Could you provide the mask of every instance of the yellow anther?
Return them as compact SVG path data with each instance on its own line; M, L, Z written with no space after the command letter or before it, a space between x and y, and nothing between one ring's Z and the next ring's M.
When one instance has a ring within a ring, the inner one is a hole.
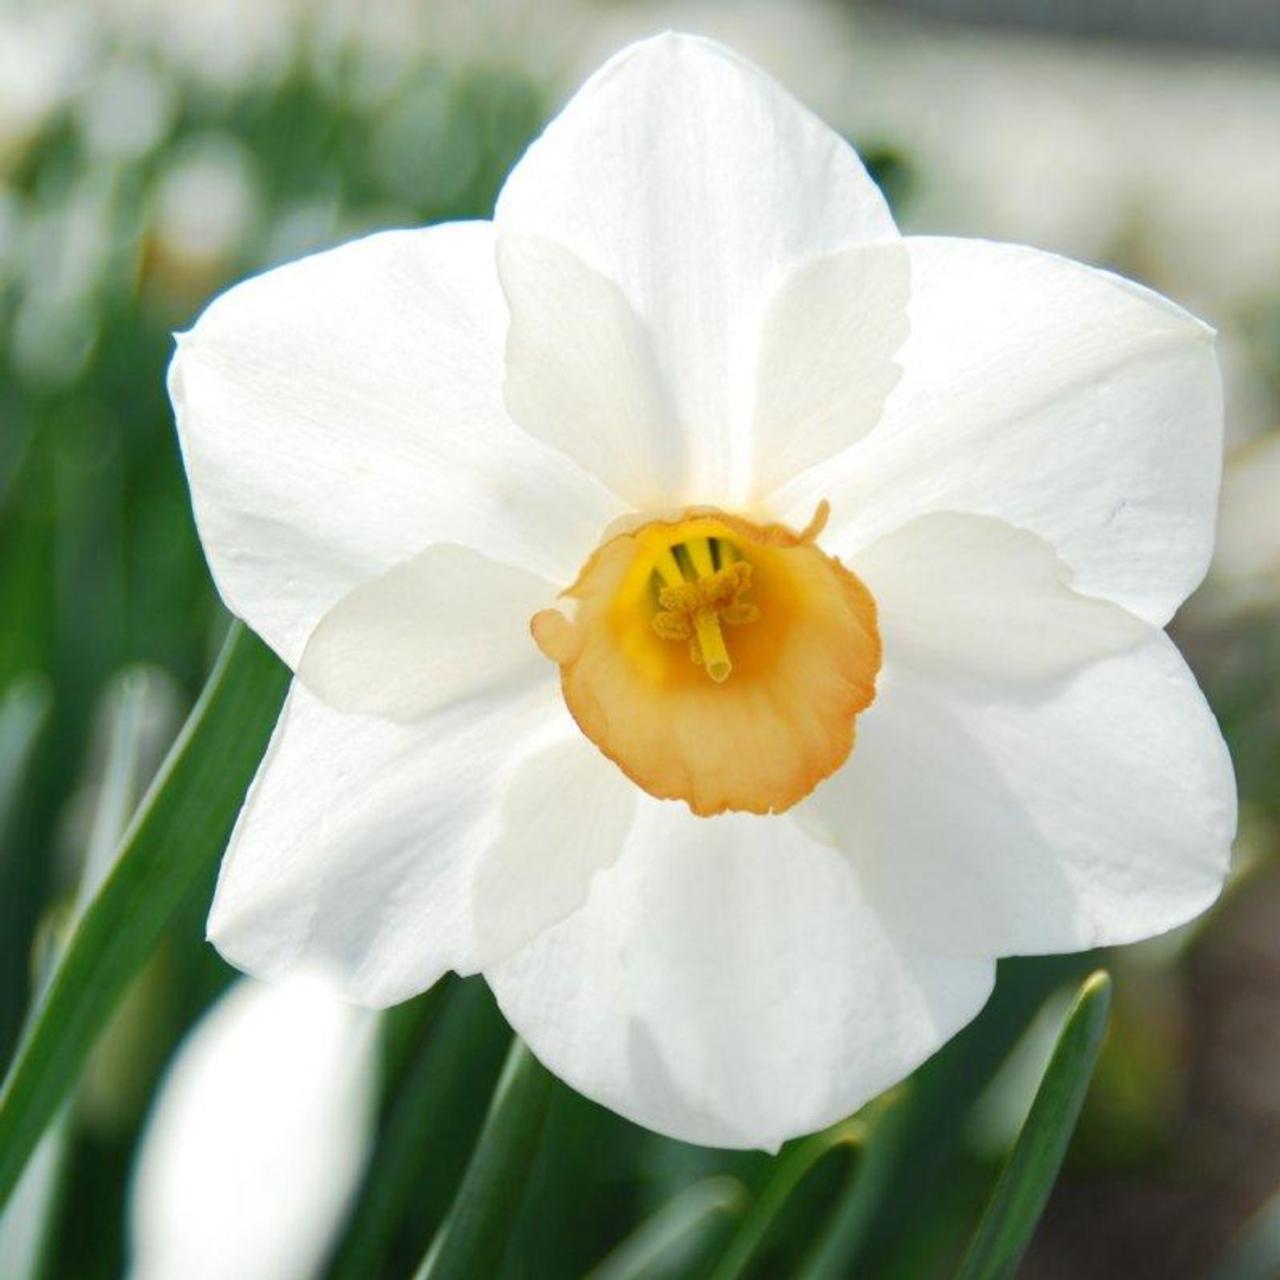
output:
M665 610L655 614L652 620L652 626L655 633L660 637L667 640L692 640L693 630L687 613Z
M704 602L703 596L697 584L683 581L675 585L662 587L659 592L659 604L663 610L688 613L701 606Z

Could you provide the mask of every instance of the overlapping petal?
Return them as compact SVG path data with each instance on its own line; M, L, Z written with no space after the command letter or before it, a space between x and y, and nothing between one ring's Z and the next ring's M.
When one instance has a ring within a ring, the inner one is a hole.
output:
M629 779L572 725L566 724L565 733L522 763L503 798L501 831L480 862L475 881L476 938L480 968L495 966L586 902L594 875L619 857L634 818L638 792Z
M989 993L994 967L990 961L931 955L891 931L865 899L856 868L842 852L812 841L787 818L695 818L684 806L643 798L620 860L595 875L587 904L505 963L485 972L505 1013L541 1061L576 1088L644 1126L687 1140L722 1146L776 1148L784 1139L833 1122L902 1077L974 1015Z
M896 357L904 370L875 430L835 460L811 469L774 498L781 519L801 518L819 497L831 499L833 515L823 544L845 557L925 511L949 508L1000 517L1048 538L1072 571L1072 584L1162 626L1203 575L1211 552L1222 449L1222 392L1211 330L1169 302L1127 281L1035 250L976 241L909 238L902 243L911 263L910 334Z
M546 663L529 638L529 619L554 596L556 588L541 578L457 546L438 544L373 580L357 587L324 615L307 644L298 671L300 679L333 709L374 713L398 721L415 721L473 694L515 689L548 675Z
M497 279L491 227L478 223L378 234L255 277L218 298L180 341L170 372L170 390L202 542L224 600L293 666L318 619L352 589L439 541L457 543L560 583L572 580L583 553L622 504L561 454L512 425L502 403L507 310Z
M886 658L875 705L860 718L858 747L846 766L814 794L806 809L815 831L851 851L877 908L921 943L976 956L1063 951L1131 941L1164 931L1202 912L1218 896L1226 871L1236 814L1233 773L1221 734L1189 670L1167 636L1108 605L1076 595L1058 579L1054 558L1029 535L974 517L933 516L892 536L856 562L878 599Z
M302 967L327 972L346 998L381 1007L421 992L450 967L465 972L476 968L471 887L477 860L501 833L500 802L512 772L524 755L538 750L548 735L564 733L569 722L552 680L543 678L516 694L508 689L477 695L414 724L398 724L381 717L333 711L296 681L227 850L209 922L209 937L232 964L263 978L277 978Z
M551 238L618 286L648 331L658 367L666 378L688 456L683 488L666 496L668 503L724 503L743 496L749 480L752 369L764 305L788 273L812 259L858 243L893 238L897 233L882 197L850 146L761 72L709 40L667 34L632 46L612 59L583 87L510 174L494 214L498 234Z
M554 241L541 237L508 235L498 245L499 274L512 312L506 350L505 399L513 418L543 440L569 455L639 509L662 508L682 486L687 469L687 442L653 348L653 339L619 287Z
M878 425L887 397L902 375L896 356L907 336L911 261L902 241L881 244L862 245L813 260L787 276L770 301L763 319L755 371L755 396L751 426L750 500L759 500L808 467L835 457Z
M850 564L874 596L886 658L892 666L951 680L983 681L997 687L1007 684L1014 697L1023 683L1034 693L1034 684L1071 675L1088 662L1147 642L1153 627L1116 605L1080 594L1069 585L1070 573L1047 540L991 517L943 511L921 516L860 551Z

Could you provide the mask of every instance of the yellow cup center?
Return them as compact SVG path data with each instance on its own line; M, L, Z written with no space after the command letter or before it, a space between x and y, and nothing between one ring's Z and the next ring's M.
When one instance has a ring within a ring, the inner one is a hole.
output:
M559 664L565 702L584 733L643 788L659 798L683 798L697 814L782 812L838 766L852 749L854 718L873 698L881 651L873 600L859 580L814 545L825 510L801 533L703 508L672 519L651 520L604 540L565 595L573 603L572 618L552 608L533 618L533 636L544 653Z

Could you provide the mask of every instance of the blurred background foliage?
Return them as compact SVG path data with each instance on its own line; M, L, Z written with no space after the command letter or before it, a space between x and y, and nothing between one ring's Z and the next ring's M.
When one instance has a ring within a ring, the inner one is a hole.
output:
M1227 379L1230 443L1218 560L1174 629L1221 717L1240 775L1243 809L1235 879L1221 906L1193 928L1105 959L1117 978L1111 1028L1064 1175L1021 1275L1036 1277L1206 1276L1280 1187L1280 678L1280 35L1272 2L1047 4L1030 0L823 4L781 0L682 4L507 0L474 4L397 0L84 0L0 8L0 1043L7 1057L78 895L99 875L125 820L199 689L226 626L196 541L163 382L172 339L213 292L245 274L372 229L488 214L507 169L579 78L627 38L672 25L721 37L775 73L862 148L906 229L1017 239L1109 266L1155 285L1219 327ZM1054 995L1099 957L1007 962L990 1008L874 1119L875 1195L866 1203L857 1275L948 1275L1025 1113L1065 1005ZM778 1160L692 1148L644 1133L557 1085L506 1272L514 1276L581 1276L655 1212L687 1242L645 1274L695 1274L778 1174ZM390 1180L368 1186L332 1264L336 1276L405 1276L414 1269L453 1195L505 1055L508 1032L482 984L457 981L388 1015L378 1165ZM91 1279L121 1273L126 1180L149 1098L181 1035L233 976L202 939L208 884L185 906L104 1033L62 1132L45 1275ZM835 1142L806 1171L745 1273L792 1274L843 1200L848 1150Z

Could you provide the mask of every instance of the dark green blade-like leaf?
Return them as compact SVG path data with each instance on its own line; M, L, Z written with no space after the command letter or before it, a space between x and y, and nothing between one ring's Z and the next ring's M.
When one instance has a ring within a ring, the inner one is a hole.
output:
M155 678L133 670L122 675L109 695L108 748L105 762L94 776L96 796L87 848L82 863L77 899L85 903L93 896L145 782L147 724L162 723ZM51 1248L61 1211L68 1151L71 1144L73 1101L68 1101L42 1136L0 1217L0 1275L7 1280L37 1280L50 1272ZM37 990L44 991L48 976L54 971L61 946L56 927L50 927L36 977ZM0 745L5 741L5 730L0 727ZM5 722L5 711L0 709L0 726ZM49 914L56 918L60 913L56 906Z
M81 916L23 1038L0 1096L0 1205L7 1199L37 1141L76 1081L97 1036L129 982L150 955L178 905L220 857L241 802L274 726L289 680L289 672L258 639L237 623L232 629L202 695L127 830L111 870Z
M544 1128L553 1079L518 1038L514 1040L474 1152L453 1205L416 1274L415 1280L448 1280L496 1275L506 1248Z
M483 1082L497 1080L511 1035L481 978L462 980L448 974L436 984L411 1028L394 1030L388 1049L388 1093L375 1152L340 1245L328 1270L328 1280L357 1280L388 1273L388 1259L396 1255L390 1274L402 1274L416 1261L442 1221L459 1186L483 1119ZM395 1029L395 1017L409 1006L390 1011L389 1025ZM396 1045L393 1041L413 1033L413 1042Z
M22 819L29 793L40 793L37 760L53 700L47 678L28 674L11 681L0 696L0 1058L9 1056L25 1010L30 1002L33 965L32 946L45 869L39 868L40 851L30 832L24 832Z
M51 698L46 682L39 676L26 676L13 682L0 701L0 834L5 833L10 825L11 813L28 767L33 748L48 714Z
M884 1095L860 1113L866 1136L844 1190L827 1223L803 1259L795 1275L795 1280L824 1280L828 1277L851 1274L857 1255L898 1162L907 1111L905 1096L908 1086L903 1085Z
M1066 1019L1052 1056L1008 1162L995 1187L956 1280L1001 1280L1013 1276L1036 1228L1055 1181L1086 1094L1107 1025L1111 988L1110 976L1100 971L1086 978Z
M973 1217L974 1196L958 1204L973 1171L962 1140L968 1113L1048 997L1067 982L1076 986L1095 965L1084 955L1008 958L1001 961L995 991L980 1015L913 1075L910 1090L903 1103L896 1166L858 1251L858 1273L870 1276L903 1276L934 1273L955 1260L955 1237Z
M762 1247L792 1196L810 1173L826 1156L839 1149L859 1149L867 1136L864 1122L858 1117L852 1117L824 1131L789 1145L781 1154L769 1179L748 1211L725 1252L712 1271L712 1280L735 1280L747 1274L760 1257Z
M695 1260L707 1249L712 1238L730 1221L742 1215L750 1201L745 1188L738 1179L725 1175L715 1175L695 1183L677 1194L642 1224L590 1271L586 1280L645 1280L650 1277L691 1274Z

